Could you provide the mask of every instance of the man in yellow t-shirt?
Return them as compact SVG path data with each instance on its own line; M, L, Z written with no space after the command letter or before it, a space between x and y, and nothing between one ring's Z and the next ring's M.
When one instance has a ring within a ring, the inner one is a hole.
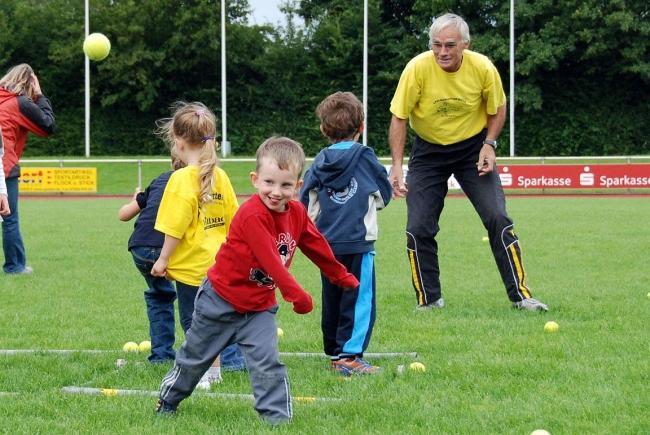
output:
M391 181L395 198L406 197L408 213L407 226L407 250L418 309L443 308L444 304L440 283L436 236L439 230L439 219L447 192L447 180L453 174L472 203L488 232L491 248L508 295L515 308L536 311L548 311L547 306L533 298L527 285L518 239L513 230L513 223L506 211L505 197L496 168L496 141L502 129L506 115L506 98L498 71L486 56L469 50L470 37L467 23L458 15L446 14L435 19L430 29L431 50L414 57L404 69L390 106L392 116L389 133L392 160ZM409 170L405 181L402 168L407 132L407 119L415 134L408 165Z

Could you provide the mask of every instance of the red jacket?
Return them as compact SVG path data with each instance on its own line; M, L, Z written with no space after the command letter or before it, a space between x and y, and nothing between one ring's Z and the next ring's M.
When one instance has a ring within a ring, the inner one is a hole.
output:
M35 103L27 96L15 94L3 88L0 88L0 127L2 131L4 146L3 166L5 177L20 176L18 163L23 153L28 133L31 132L43 137L48 136L56 130L55 121L50 102L45 96L40 96Z
M226 241L221 247L216 256L216 262L208 271L208 278L216 292L240 313L263 311L276 305L275 288L277 287L286 301L294 304L294 312L306 313L312 310L311 297L288 271L296 249L299 248L323 273L335 285L346 288L356 288L359 284L357 279L340 263L336 260L328 243L310 220L301 202L293 201L288 202L288 210L280 213L269 210L262 202L258 195L254 195L240 207L233 219Z

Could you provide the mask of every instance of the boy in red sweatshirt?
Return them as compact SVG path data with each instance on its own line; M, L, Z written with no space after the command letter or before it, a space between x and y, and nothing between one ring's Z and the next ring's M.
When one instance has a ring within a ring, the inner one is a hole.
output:
M286 301L293 304L293 310L299 314L309 313L313 308L312 298L287 270L298 247L334 285L344 288L356 288L360 282L336 260L327 242L311 221L301 203L292 199L302 184L301 179L305 158L302 148L296 141L282 137L271 137L258 148L256 171L251 173L251 180L258 193L242 204L233 219L227 239L217 254L215 264L208 270L208 276L198 291L191 328L187 331L185 341L177 353L175 365L163 379L157 409L157 413L174 413L179 403L191 394L202 375L217 355L228 345L238 343L245 357L255 398L255 407L261 418L271 424L285 423L292 418L292 406L286 367L279 360L275 315L278 309L275 294L276 286Z

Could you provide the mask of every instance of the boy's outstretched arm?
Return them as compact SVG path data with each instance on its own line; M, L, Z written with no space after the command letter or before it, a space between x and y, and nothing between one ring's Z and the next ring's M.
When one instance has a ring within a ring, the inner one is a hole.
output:
M264 272L272 278L275 285L280 291L284 300L293 304L293 311L299 314L305 314L311 312L313 308L313 302L310 294L306 292L291 274L288 269L291 259L288 259L286 265L280 258L275 241L275 237L271 234L270 227L274 224L257 215L248 218L244 225L247 230L243 235L245 240Z
M322 272L332 284L345 289L353 289L359 286L359 282L355 276L346 269L347 268L337 261L328 243L324 237L315 226L312 221L308 219L306 227L303 231L298 245L300 249Z

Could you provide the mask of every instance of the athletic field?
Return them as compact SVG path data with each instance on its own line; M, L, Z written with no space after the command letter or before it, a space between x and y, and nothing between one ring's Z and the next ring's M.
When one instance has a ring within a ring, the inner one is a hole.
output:
M22 229L34 275L0 278L0 411L1 431L8 433L346 433L500 433L527 434L540 427L554 433L649 433L648 320L650 316L650 242L648 197L511 197L508 204L523 250L525 268L534 296L549 304L551 312L542 314L511 310L478 219L466 198L454 197L447 199L439 237L443 290L447 306L443 311L415 312L404 243L405 201L395 201L380 213L380 239L377 245L378 317L369 352L416 352L412 355L368 359L384 368L380 375L345 380L328 370L325 358L285 356L294 397L294 422L273 430L259 421L248 396L251 390L245 373L225 373L223 383L212 389L213 397L198 392L182 403L175 418L158 418L153 413L155 398L146 394L157 389L169 366L148 366L144 354L125 354L120 350L125 342L148 340L148 326L143 298L144 282L134 267L125 246L133 225L117 221L117 210L128 198L55 200L23 197L20 208ZM315 311L299 317L282 301L277 321L285 333L280 342L281 352L321 352L319 273L300 255L291 269L316 300ZM398 373L397 367L415 361L425 364L426 373ZM106 389L102 395L64 393L63 387L98 389ZM542 326L551 319L560 324L559 333L545 333ZM101 351L97 352L51 353L56 349ZM7 351L16 349L43 351L7 355ZM119 358L128 360L124 368L115 367ZM113 390L139 390L129 396ZM183 337L178 327L178 346Z

